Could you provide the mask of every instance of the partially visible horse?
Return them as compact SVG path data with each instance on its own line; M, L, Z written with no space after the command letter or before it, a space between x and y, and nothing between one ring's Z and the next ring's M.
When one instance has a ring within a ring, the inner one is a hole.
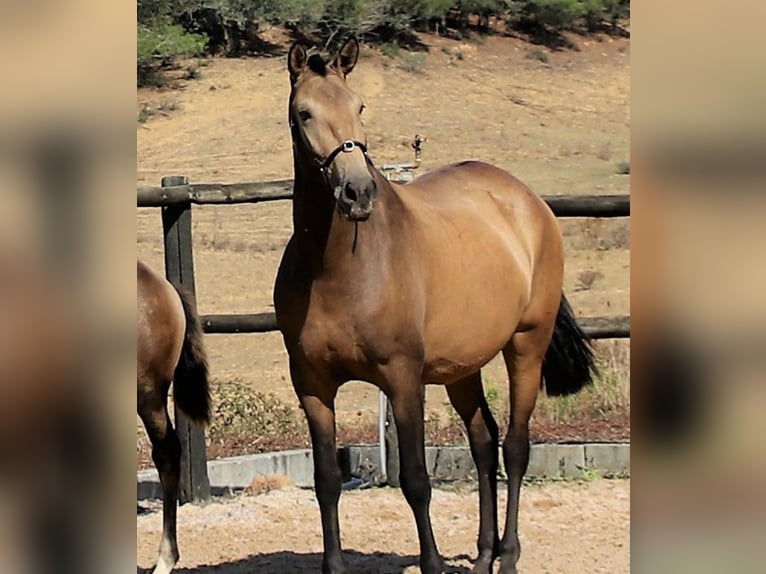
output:
M336 456L335 397L339 387L348 380L365 380L383 389L391 402L398 432L402 490L414 514L420 545L420 564L423 574L441 573L445 567L434 540L429 513L431 489L425 463L422 385L442 383L466 427L478 474L480 506L479 555L473 572L488 574L499 556L502 574L515 574L520 551L517 524L520 486L529 461L529 420L543 381L549 395L566 395L592 382L593 353L562 292L564 256L560 229L548 205L511 174L490 165L473 161L449 165L426 174L405 185L392 184L372 165L361 120L363 101L344 81L357 63L360 44L350 38L330 64L295 43L287 55L290 78L289 116L294 162L293 235L286 248L276 280L274 299L278 323L288 352L292 383L309 422L314 458L316 492L320 508L324 543L323 572L327 574L346 572L341 550L337 507L341 489L341 473ZM504 536L499 538L497 514L498 429L484 397L480 369L502 351L510 379L510 424L502 447L509 487ZM373 526L385 537L386 524Z
M87 574L103 571L104 548L109 548L107 539L113 532L101 511L114 501L108 454L112 445L105 418L103 386L98 378L109 364L101 361L110 347L95 340L96 334L110 334L92 318L91 284L74 281L37 249L33 241L6 243L7 235L0 238L0 508L3 524L0 532L0 572L51 572ZM9 230L0 224L0 236ZM112 554L108 564L115 565Z
M199 423L208 423L210 416L210 403L207 361L202 341L203 333L193 301L189 295L177 290L166 280L138 260L137 269L138 302L137 391L138 413L142 420L152 445L152 457L160 477L163 496L163 531L158 560L152 574L168 574L179 559L176 536L176 521L180 468L181 445L170 419L167 407L169 386L173 383L175 404L192 420Z

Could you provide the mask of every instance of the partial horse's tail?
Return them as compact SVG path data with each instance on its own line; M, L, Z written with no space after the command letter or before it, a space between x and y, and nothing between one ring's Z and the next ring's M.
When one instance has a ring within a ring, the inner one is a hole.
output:
M574 394L593 382L593 377L597 372L594 356L594 352L589 339L578 324L571 308L566 298L562 293L552 340L544 358L542 369L545 389L548 396L562 396Z
M180 358L174 373L174 399L178 407L192 420L199 423L208 423L210 419L211 402L210 397L207 359L203 343L203 330L192 296L183 290L178 290L183 307L186 323L183 345Z

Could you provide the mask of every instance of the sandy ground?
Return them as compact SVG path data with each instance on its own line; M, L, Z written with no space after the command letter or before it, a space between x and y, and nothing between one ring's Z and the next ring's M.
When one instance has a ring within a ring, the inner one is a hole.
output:
M257 496L243 495L217 501L203 508L185 504L179 511L179 544L182 557L176 572L235 574L240 573L275 574L319 572L322 544L318 507L312 491L290 487ZM589 573L621 574L630 572L630 480L596 480L591 482L558 482L526 485L523 490L520 514L522 553L520 572L528 574ZM352 572L370 574L417 573L417 537L411 513L400 491L388 488L343 493L340 504L341 533L348 566ZM464 489L434 489L431 511L434 530L440 550L447 559L450 572L467 573L476 552L475 543L478 526L478 496L475 491ZM161 514L153 503L154 511L137 517L138 545L138 572L144 573L153 565L161 531ZM500 494L500 507L504 509L505 495Z

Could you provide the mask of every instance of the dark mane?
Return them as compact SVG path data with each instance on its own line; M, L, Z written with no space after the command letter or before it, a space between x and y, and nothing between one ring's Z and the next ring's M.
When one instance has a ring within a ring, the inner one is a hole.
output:
M327 73L327 65L323 58L318 54L314 54L309 57L307 64L309 68L314 72L319 75L324 77Z

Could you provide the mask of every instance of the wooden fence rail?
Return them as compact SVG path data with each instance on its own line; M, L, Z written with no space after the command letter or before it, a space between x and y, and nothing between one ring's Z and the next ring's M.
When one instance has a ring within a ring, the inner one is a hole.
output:
M158 187L146 186L138 188L138 207L161 207L180 204L213 205L255 203L291 199L293 180L276 180L278 181L229 184L184 184L172 187ZM626 217L630 215L630 202L629 195L547 195L542 198L549 204L555 214L560 217Z
M204 332L210 334L262 333L278 330L275 313L258 313L256 314L210 314L201 316ZM613 317L584 317L577 320L585 333L592 339L625 338L630 337L630 316L615 316Z
M195 289L192 240L191 205L214 205L243 204L292 199L292 180L231 184L190 184L184 176L170 176L162 179L162 186L139 186L137 192L137 207L161 207L164 238L166 278L194 294ZM175 416L182 447L180 502L203 502L211 497L207 473L204 430L191 422L176 408ZM594 217L599 218L626 217L630 216L630 199L628 195L583 196L579 195L542 196L558 217ZM278 330L274 313L253 314L212 314L201 317L205 333L261 333ZM630 317L589 317L578 319L584 330L592 338L630 338ZM389 481L394 485L398 480L395 432L390 424L386 434L389 456L385 458L389 463L386 469Z

